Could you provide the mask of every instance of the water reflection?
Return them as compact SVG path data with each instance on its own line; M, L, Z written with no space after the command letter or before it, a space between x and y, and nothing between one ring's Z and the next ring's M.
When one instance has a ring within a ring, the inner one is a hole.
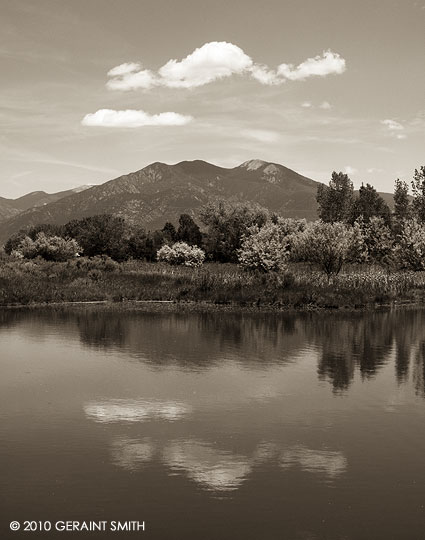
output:
M84 347L109 354L120 353L129 361L143 362L157 369L173 367L193 371L202 371L232 360L240 363L246 369L263 370L272 365L284 365L296 361L307 349L316 351L318 355L317 373L320 380L329 382L334 392L343 393L349 390L357 373L363 381L374 379L387 363L395 359L395 376L398 384L407 384L412 374L418 395L425 395L424 365L425 309L392 310L387 312L250 314L246 313L204 313L198 314L123 312L87 310L83 311L49 309L33 311L19 310L14 311L0 310L0 332L17 328L33 339L40 341L54 329L60 333L64 340L77 339Z
M89 418L98 422L108 423L115 422L139 422L157 419L170 421L174 421L188 415L191 411L191 407L186 404L173 401L157 401L135 400L108 400L110 401L88 403L84 407L85 413Z
M325 476L329 481L334 480L347 470L347 459L341 451L314 449L301 445L285 446L270 442L260 442L250 456L240 452L225 450L212 443L197 439L172 440L164 444L160 442L154 443L149 437L140 440L121 437L112 442L111 449L112 462L123 469L135 472L142 469L155 457L177 474L182 474L205 490L216 492L227 492L239 489L257 467L270 463L277 463L283 471L295 468L305 473Z

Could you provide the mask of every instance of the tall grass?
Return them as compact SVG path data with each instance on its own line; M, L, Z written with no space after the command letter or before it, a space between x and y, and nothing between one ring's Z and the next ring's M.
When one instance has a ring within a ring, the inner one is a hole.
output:
M130 261L119 264L107 258L79 259L61 263L40 260L16 260L3 256L0 260L0 305L86 301L165 300L177 302L207 302L215 304L257 305L272 305L278 308L289 307L354 307L398 301L416 301L425 297L425 272L388 272L379 267L352 267L331 278L307 265L297 264L290 266L286 272L264 274L244 271L236 265L209 263L199 268L194 268L136 261Z

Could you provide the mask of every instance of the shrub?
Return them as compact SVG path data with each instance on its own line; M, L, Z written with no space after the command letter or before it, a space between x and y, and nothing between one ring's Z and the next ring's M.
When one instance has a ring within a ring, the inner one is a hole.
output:
M400 266L404 268L409 268L416 271L425 269L425 223L421 223L416 218L403 221L400 235L398 237L398 243L395 249L395 256Z
M284 227L270 222L259 229L257 226L251 228L248 235L244 237L241 249L238 250L238 257L239 263L243 268L252 270L257 269L265 272L276 271L280 271L285 270L289 256L289 249L290 245L288 240L290 237Z
M171 246L165 245L157 251L157 257L158 261L162 261L174 265L182 265L190 267L196 267L201 266L204 261L205 257L204 251L196 246L190 246L183 242L177 242Z
M81 249L76 241L72 239L66 239L56 236L47 236L42 232L37 235L36 240L33 240L27 236L21 241L16 250L12 252L14 256L30 259L38 257L41 257L49 261L65 261L78 255L78 254Z
M322 221L317 221L307 226L305 230L293 236L292 241L292 260L312 262L318 264L321 269L327 274L337 274L341 271L342 266L350 257L353 248L353 244L357 242L359 231L355 228L340 222L330 223L326 223Z

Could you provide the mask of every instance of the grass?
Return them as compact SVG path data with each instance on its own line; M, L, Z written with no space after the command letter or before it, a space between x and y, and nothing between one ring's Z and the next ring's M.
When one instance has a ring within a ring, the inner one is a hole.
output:
M292 307L299 308L353 308L395 302L418 302L425 297L425 272L388 272L379 267L352 267L329 279L325 274L307 265L293 265L283 274L266 274L245 272L236 265L209 263L197 269L136 261L130 261L119 264L107 259L98 258L90 259L83 258L62 263L49 262L41 260L19 260L3 257L0 261L0 306L48 303L93 301L106 301L115 302L148 300L182 302L206 302L214 305L271 306L280 309Z

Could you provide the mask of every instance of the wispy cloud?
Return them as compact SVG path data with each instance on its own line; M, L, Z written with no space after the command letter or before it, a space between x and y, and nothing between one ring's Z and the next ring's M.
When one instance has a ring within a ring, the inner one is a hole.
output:
M88 114L82 119L81 123L86 126L103 127L136 128L146 126L181 126L193 121L192 117L173 112L166 112L152 115L142 110L121 110L101 109L93 113Z
M404 126L398 122L394 120L390 119L386 119L381 121L381 125L382 124L387 128L388 132L389 135L397 139L404 139L408 136L404 133Z
M243 136L262 142L275 142L279 140L281 136L277 132L269 130L246 129L241 132Z
M130 62L124 63L113 68L108 72L109 79L107 83L107 87L114 90L132 90L140 88L147 89L157 86L162 86L174 88L191 88L198 87L235 74L239 75L248 74L262 84L267 85L283 84L286 80L295 81L304 80L313 76L323 77L332 74L339 74L344 72L346 68L346 62L340 55L329 50L313 58L309 58L297 66L292 64L282 63L274 70L265 65L255 63L240 47L228 42L209 42L196 49L182 60L171 59L156 72L144 68L140 63Z

